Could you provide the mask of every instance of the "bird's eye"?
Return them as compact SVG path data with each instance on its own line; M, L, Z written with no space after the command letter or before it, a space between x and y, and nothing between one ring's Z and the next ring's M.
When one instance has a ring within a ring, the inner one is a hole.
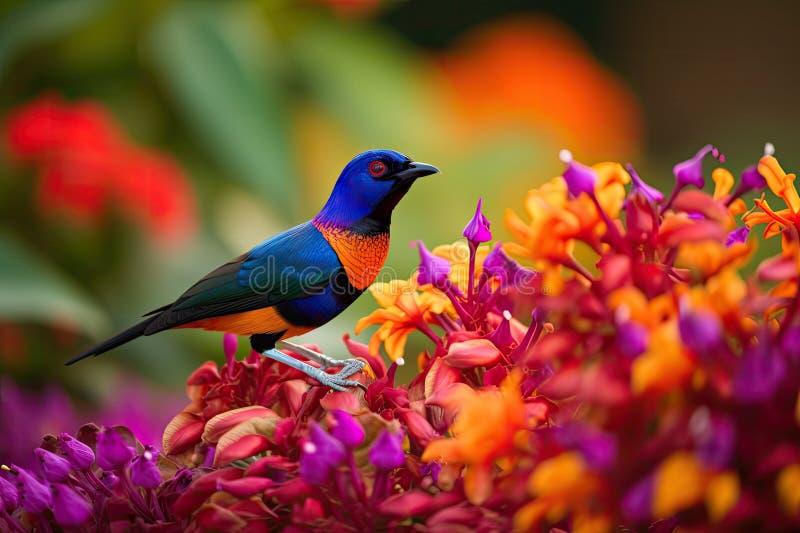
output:
M379 177L385 174L387 168L385 163L379 160L373 160L369 165L369 171L372 177Z

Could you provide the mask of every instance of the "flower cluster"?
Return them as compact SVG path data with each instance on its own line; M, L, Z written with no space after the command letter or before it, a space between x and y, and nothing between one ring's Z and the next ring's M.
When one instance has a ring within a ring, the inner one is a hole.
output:
M584 533L624 530L794 530L800 528L800 325L797 290L800 279L800 196L770 149L738 182L723 166L712 170L713 194L704 193L706 158L725 159L713 146L705 146L693 158L674 166L675 188L667 196L645 182L632 167L611 163L585 166L563 150L564 174L527 194L524 218L509 210L504 220L515 242L493 244L490 224L479 207L463 231L464 240L429 250L419 241L420 267L410 278L371 287L379 308L356 324L356 331L377 325L368 346L344 336L347 351L369 364L356 378L365 388L333 393L298 371L253 352L237 361L235 336L224 335L225 366L207 361L187 381L188 404L165 429L160 462L154 450L124 440L121 429L78 435L97 456L79 465L54 461L68 455L63 439L45 438L40 473L8 467L2 483L0 518L13 529L35 529L39 523L88 524L107 516L134 529L158 526L208 531L270 530L505 531L569 530ZM420 373L408 384L396 384L397 366L405 362L410 332L419 332L430 342L415 358ZM756 238L749 229L764 224L764 240L780 236L780 253L753 265ZM118 480L106 495L101 472L111 471ZM776 210L767 202L767 189L787 206ZM65 516L63 501L94 501L95 505L74 504ZM743 196L764 190L749 210ZM124 493L125 505L103 504ZM387 368L379 354L382 347L393 361Z
M158 242L173 243L190 236L195 226L195 206L190 184L173 160L155 151L137 146L127 138L106 110L93 102L65 103L56 95L45 95L17 109L6 117L4 128L8 151L18 160L36 165L41 175L36 194L37 207L43 214L63 213L73 220L86 224L93 224L101 220L112 204L118 206L123 214L145 227Z
M35 466L27 469L14 465L2 465L0 481L0 527L5 531L48 531L80 527L84 530L144 529L146 524L179 525L171 520L171 508L177 496L192 481L191 471L177 467L164 459L152 446L142 446L125 427L120 426L102 429L89 423L80 429L76 438L66 433L45 436L41 446L35 450Z

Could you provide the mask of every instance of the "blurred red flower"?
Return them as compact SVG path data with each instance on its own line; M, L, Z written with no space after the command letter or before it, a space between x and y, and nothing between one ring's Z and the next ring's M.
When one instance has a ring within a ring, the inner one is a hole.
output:
M6 117L4 131L9 152L20 160L38 166L41 176L36 193L37 207L44 215L63 214L80 223L92 226L99 223L112 206L142 226L161 244L172 244L183 240L191 235L196 224L194 199L190 184L178 166L172 159L153 150L136 146L121 130L107 110L95 102L66 103L57 95L47 94L13 111Z

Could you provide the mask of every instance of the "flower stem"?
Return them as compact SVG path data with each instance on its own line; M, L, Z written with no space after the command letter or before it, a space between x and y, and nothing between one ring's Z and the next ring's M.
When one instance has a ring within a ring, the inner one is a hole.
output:
M477 247L477 243L473 243L472 241L469 241L469 248L470 252L469 263L469 271L467 283L467 303L470 307L472 305L474 296L474 282L475 264Z
M14 517L7 513L4 507L0 505L0 516L10 527L10 528L19 533L25 533L26 531L18 521Z
M355 463L354 453L352 449L348 449L348 465L350 470L351 480L357 496L360 501L365 502L366 498L364 483L359 474L359 471Z

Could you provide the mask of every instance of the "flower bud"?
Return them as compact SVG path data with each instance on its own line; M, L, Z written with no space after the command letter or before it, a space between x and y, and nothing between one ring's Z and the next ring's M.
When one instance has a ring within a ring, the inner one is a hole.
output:
M447 260L430 253L421 241L417 241L417 244L421 259L418 274L417 280L420 285L425 285L430 284L435 287L443 290L447 286L451 265Z
M376 439L371 448L369 454L370 461L379 469L390 470L399 467L405 463L405 455L401 447L402 437L402 433L393 434L384 428Z
M704 157L715 150L713 146L709 144L703 147L691 158L677 164L673 167L673 172L679 188L689 184L698 188L702 188L704 183L702 164Z
M483 215L481 210L482 204L482 198L479 198L477 205L476 212L463 230L462 234L471 244L476 244L490 241L493 238L490 230L490 223L487 218Z
M95 460L95 454L89 446L66 433L61 433L59 437L59 442L61 451L74 469L79 470L84 470L89 468Z
M47 480L53 482L62 482L67 480L70 470L70 462L66 459L42 448L37 448L34 452L40 463L42 468L42 472Z
M597 172L592 168L582 164L574 160L572 154L569 150L562 149L559 154L560 160L568 166L563 173L563 178L566 182L568 190L571 196L577 198L581 193L585 193L590 196L594 195L594 188L598 178Z
M336 425L331 429L331 434L346 446L351 447L355 447L361 444L364 440L365 436L365 432L361 425L348 413L340 409L335 409L330 412L334 418Z
M97 433L96 455L96 460L98 465L104 470L114 470L125 466L134 456L134 450L125 442L117 431L113 429L107 429Z
M18 501L20 506L30 513L37 514L47 510L52 505L52 495L48 486L44 484L25 470L12 465L8 470L14 477L18 493Z
M68 486L60 483L57 483L52 486L52 505L53 515L57 523L64 527L72 527L80 525L87 521L91 513L91 504L74 490Z
M131 480L134 484L147 489L152 489L158 487L163 480L158 465L158 453L152 446L148 445L143 453L135 457L131 462Z

